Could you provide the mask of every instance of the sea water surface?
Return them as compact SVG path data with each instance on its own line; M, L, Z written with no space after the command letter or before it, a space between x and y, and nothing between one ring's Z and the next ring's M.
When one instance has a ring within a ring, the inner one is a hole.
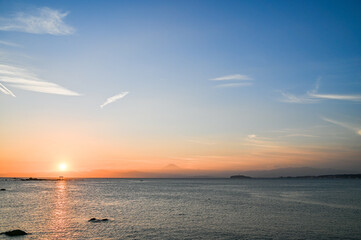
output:
M0 187L8 190L0 192L0 232L16 229L21 229L32 234L16 239L361 239L361 180L353 179L251 179L247 180L237 179L84 179L60 181L19 181L0 179ZM108 222L87 222L92 217L99 218L109 218ZM10 238L0 234L0 240Z

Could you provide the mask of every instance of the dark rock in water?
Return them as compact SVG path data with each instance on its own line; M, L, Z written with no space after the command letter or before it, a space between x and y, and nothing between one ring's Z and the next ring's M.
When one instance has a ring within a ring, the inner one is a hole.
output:
M1 233L2 234L9 236L20 236L29 234L24 231L17 229L18 230L14 230Z
M235 175L230 177L232 179L249 179L252 177L241 175Z
M106 218L102 219L91 218L91 219L87 221L89 222L104 222L109 220Z
M31 177L26 179L20 179L23 181L45 181L49 179L32 178L33 177Z
M6 191L6 189L0 189L0 191Z

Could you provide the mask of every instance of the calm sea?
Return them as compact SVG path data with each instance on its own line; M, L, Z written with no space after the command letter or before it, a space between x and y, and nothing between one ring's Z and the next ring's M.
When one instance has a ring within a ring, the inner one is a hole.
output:
M324 180L286 179L270 180L206 179L89 179L62 181L6 181L0 178L0 187L8 190L0 192L0 232L15 229L22 229L32 234L18 239L318 239L361 239L361 180ZM109 218L108 222L87 222L92 217L99 218ZM3 235L0 235L0 239L9 239Z

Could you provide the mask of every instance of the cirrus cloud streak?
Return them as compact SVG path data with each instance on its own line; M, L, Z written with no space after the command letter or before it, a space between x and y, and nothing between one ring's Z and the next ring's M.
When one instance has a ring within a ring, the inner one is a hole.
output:
M0 82L0 91L7 95L12 95L10 96L16 97L11 91L2 84Z
M337 125L350 130L355 132L356 134L361 135L361 128L358 128L350 125L350 124L342 122L327 118L323 117L322 116L322 120L323 120L330 123Z
M13 31L30 33L35 34L65 35L69 35L75 32L74 28L64 23L63 19L70 13L68 12L62 12L46 7L37 9L36 14L30 14L21 12L17 13L12 17L6 18L0 18L0 30L5 31Z
M289 93L281 91L280 90L282 97L280 100L281 102L292 103L307 104L320 102L322 100L335 100L348 101L352 101L361 102L361 95L336 94L324 94L318 93L320 79L318 79L313 89L306 92L306 94L300 95L296 95Z
M8 86L25 90L29 91L53 94L72 96L79 96L82 95L78 93L65 88L55 83L44 81L39 78L34 74L26 69L14 66L4 64L0 64L0 82L6 83ZM1 91L5 94L4 90L12 92L4 87Z
M244 80L246 81L250 80L253 80L253 78L252 78L247 75L235 74L233 75L228 75L224 76L211 79L209 80L216 81L220 81L237 80L242 80L240 81Z
M100 106L102 109L105 106L118 100L125 97L129 92L123 92L121 93L111 97L107 98L107 100L101 105Z

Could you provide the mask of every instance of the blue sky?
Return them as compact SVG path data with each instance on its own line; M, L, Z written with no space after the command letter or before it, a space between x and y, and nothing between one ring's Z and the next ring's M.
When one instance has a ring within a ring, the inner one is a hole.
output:
M94 145L108 145L112 152L124 143L131 149L139 144L139 150L152 155L152 145L156 149L168 148L158 155L159 165L174 164L186 168L201 168L208 160L197 156L219 156L226 165L242 169L260 169L277 167L302 166L332 167L342 169L361 168L360 156L361 131L361 3L357 1L30 1L0 1L0 62L2 66L0 78L0 107L3 154L12 155L9 149L19 145L30 146L28 142L22 143L7 139L21 139L24 133L35 140L40 132L53 132L54 138L61 132L69 138L80 128L83 133L81 139L96 139ZM86 154L76 154L66 144L55 151L71 156L75 170L85 166L74 162L85 162ZM121 162L142 161L146 158L133 153L132 157L114 154L109 161L119 167ZM57 158L55 153L44 153L39 159ZM265 161L270 155L290 159L283 162L276 159ZM334 155L322 154L331 150L337 151ZM191 164L180 159L195 159ZM21 78L17 80L9 79L9 75ZM297 156L284 154L297 151ZM102 168L95 163L92 169ZM39 89L39 81L46 85ZM173 146L163 145L164 140ZM3 164L10 160L4 157Z

